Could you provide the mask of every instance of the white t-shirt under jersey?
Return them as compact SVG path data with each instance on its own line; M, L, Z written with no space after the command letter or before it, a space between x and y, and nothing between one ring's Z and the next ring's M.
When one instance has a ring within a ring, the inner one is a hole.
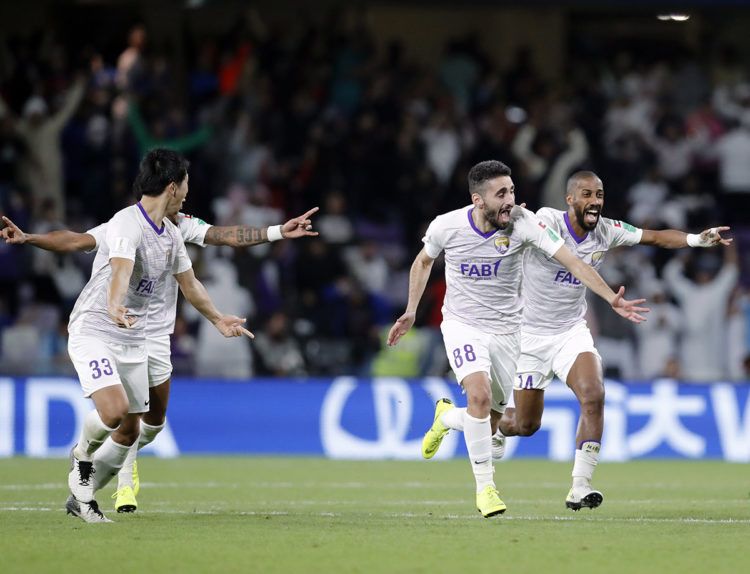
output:
M510 225L505 230L493 230L485 234L475 227L472 217L473 205L438 216L430 225L423 239L426 253L434 259L445 250L445 270L447 289L442 311L444 320L456 320L476 327L488 333L505 334L518 331L521 324L521 301L522 254L528 248L535 248L550 256L554 255L563 244L558 235L539 220L535 214L519 206L513 208Z
M173 333L176 316L176 307L178 296L179 287L174 277L167 277L165 281L156 286L150 300L146 323L146 338L162 337ZM183 213L177 213L177 227L185 242L205 248L205 236L211 225L200 219ZM97 250L104 240L108 224L102 224L85 232L95 237Z
M69 333L97 336L109 342L130 344L143 342L146 337L146 329L149 306L155 292L172 275L186 271L192 266L179 230L171 221L165 219L161 228L156 227L139 203L117 212L107 224L104 239L100 244L92 269L91 277L78 298L70 317ZM118 327L107 313L107 292L111 272L110 259L115 257L133 260L134 266L123 304L136 320L132 328L127 329Z
M586 312L585 286L560 263L535 250L526 254L524 260L523 292L525 303L523 313L523 332L541 335L564 333L582 320ZM579 238L572 229L567 212L545 207L537 211L538 217L563 238L566 245L577 257L598 270L608 249L623 245L628 246L638 244L642 236L642 230L627 223L601 217L595 229Z

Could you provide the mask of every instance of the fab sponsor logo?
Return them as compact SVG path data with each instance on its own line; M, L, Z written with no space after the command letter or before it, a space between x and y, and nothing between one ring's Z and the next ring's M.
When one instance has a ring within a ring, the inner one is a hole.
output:
M483 280L487 280L497 276L502 260L501 258L494 261L481 260L464 262L460 263L459 268L461 275L468 278Z
M556 273L554 277L554 281L556 284L570 286L578 286L582 285L581 281L578 279L570 272L565 269L559 269Z

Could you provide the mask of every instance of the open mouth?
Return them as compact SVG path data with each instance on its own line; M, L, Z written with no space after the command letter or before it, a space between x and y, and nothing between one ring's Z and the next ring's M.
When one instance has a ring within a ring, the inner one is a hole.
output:
M590 208L584 211L584 223L588 226L595 226L597 223L600 216L600 208Z

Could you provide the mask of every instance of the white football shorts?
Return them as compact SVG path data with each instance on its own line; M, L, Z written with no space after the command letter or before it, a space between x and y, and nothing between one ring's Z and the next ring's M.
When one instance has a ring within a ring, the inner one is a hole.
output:
M148 358L148 377L149 387L153 387L161 385L169 379L172 373L171 352L171 344L169 335L166 335L157 337L146 339L146 347Z
M459 384L470 374L478 372L486 372L491 381L492 401L491 409L500 413L504 412L510 398L517 363L520 353L520 332L508 334L490 334L456 320L445 320L440 324L448 359Z
M68 353L77 373L85 397L89 397L95 392L103 388L115 385L122 385L129 399L129 413L140 413L149 411L148 403L149 395L147 355L145 344L133 345L106 342L94 336L75 334L71 334L68 343Z
M564 384L578 355L587 352L593 353L601 362L601 357L596 349L590 332L585 322L580 322L564 334L538 335L521 332L521 353L513 386L515 390L534 389L545 390L556 375Z

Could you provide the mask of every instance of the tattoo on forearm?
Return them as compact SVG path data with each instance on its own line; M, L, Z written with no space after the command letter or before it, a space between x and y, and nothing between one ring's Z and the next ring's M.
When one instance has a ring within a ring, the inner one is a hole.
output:
M219 227L213 226L206 232L205 243L213 245L227 245L239 247L253 246L267 241L265 229L245 226Z
M263 236L262 229L251 227L239 227L236 232L237 246L250 246L265 242L266 240Z

